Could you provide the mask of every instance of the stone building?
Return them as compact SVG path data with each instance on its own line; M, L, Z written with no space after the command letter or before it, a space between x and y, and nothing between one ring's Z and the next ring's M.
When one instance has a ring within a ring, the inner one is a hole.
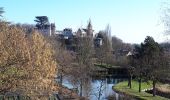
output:
M55 23L51 23L49 24L48 24L44 27L40 29L36 29L44 35L47 36L51 36L55 34L55 28L56 30Z
M79 28L76 33L76 36L79 37L89 37L93 38L93 35L94 31L92 27L91 21L90 20L87 26L87 28Z

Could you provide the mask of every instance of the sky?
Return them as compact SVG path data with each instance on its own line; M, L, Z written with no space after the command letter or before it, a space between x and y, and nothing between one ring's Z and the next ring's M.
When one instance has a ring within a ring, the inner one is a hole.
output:
M5 12L3 15L5 20L10 21L14 23L22 23L35 24L34 20L36 16L48 16L51 23L55 22L56 26L56 30L62 30L65 28L71 28L75 31L82 26L85 29L90 18L94 29L96 34L99 30L104 30L109 23L111 27L112 36L117 36L125 42L130 43L139 43L143 42L146 36L151 36L158 42L162 42L167 40L167 37L163 35L164 31L164 27L163 27L161 19L162 14L162 8L165 0L0 0L0 7L4 7Z

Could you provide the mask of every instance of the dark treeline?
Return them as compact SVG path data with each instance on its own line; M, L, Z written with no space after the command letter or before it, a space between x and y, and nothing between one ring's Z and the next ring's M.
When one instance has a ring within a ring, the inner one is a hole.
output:
M131 80L133 75L135 75L137 78L139 82L139 92L141 92L141 82L146 81L152 81L153 89L153 96L157 95L156 94L156 83L163 79L168 78L169 74L169 68L170 70L169 61L169 52L168 48L169 44L167 43L157 44L159 43L155 42L153 38L149 36L147 36L143 43L139 44L141 45L136 45L132 54L130 55L129 56L129 70L130 74L129 85L131 89Z

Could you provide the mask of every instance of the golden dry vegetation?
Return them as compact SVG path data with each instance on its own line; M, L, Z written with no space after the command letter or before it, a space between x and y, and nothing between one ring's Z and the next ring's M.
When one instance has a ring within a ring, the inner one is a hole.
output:
M10 92L25 95L48 95L52 93L53 91L57 91L57 85L55 84L54 77L56 76L57 72L57 63L56 63L54 58L53 57L54 52L51 46L42 35L35 31L30 35L26 35L26 34L23 30L10 25L4 22L0 22L0 92L1 94L5 94Z

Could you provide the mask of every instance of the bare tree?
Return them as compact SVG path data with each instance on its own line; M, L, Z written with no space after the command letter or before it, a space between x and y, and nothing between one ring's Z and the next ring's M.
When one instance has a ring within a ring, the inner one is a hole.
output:
M27 23L24 24L19 23L15 24L12 24L18 28L20 28L25 31L25 32L27 35L32 33L36 30L33 29L35 29L35 25L31 24L25 24Z
M139 83L139 92L141 92L141 87L142 77L143 79L146 73L146 69L144 65L145 61L145 59L143 57L143 50L141 46L136 45L134 49L133 54L130 59L132 61L129 62L131 67L135 68L134 69L134 71L133 71L135 75L138 79Z
M102 93L104 89L104 83L105 85L104 80L101 80L100 85L98 91L98 100L100 100Z
M123 44L123 41L117 37L115 36L113 36L112 39L112 48L114 51L118 51L117 50L122 48Z
M97 34L100 35L101 35L102 41L102 45L98 47L95 48L96 52L95 50L96 54L96 56L100 64L106 63L105 64L107 65L112 63L113 61L113 56L112 51L111 42L109 38L110 38L107 32L103 31L101 31Z
M76 50L76 54L75 63L73 64L73 68L71 69L72 75L74 78L75 83L79 85L80 89L79 88L80 92L80 96L82 96L83 88L84 84L85 85L89 83L87 82L91 80L91 76L93 72L93 59L92 55L93 56L92 52L93 52L92 42L91 38L87 37L81 37L83 38L79 38L77 43Z
M128 85L131 89L132 85L132 80L134 73L135 68L134 65L133 54L131 54L127 56L128 58L127 57L128 63L127 61L128 71L129 77L128 81Z

